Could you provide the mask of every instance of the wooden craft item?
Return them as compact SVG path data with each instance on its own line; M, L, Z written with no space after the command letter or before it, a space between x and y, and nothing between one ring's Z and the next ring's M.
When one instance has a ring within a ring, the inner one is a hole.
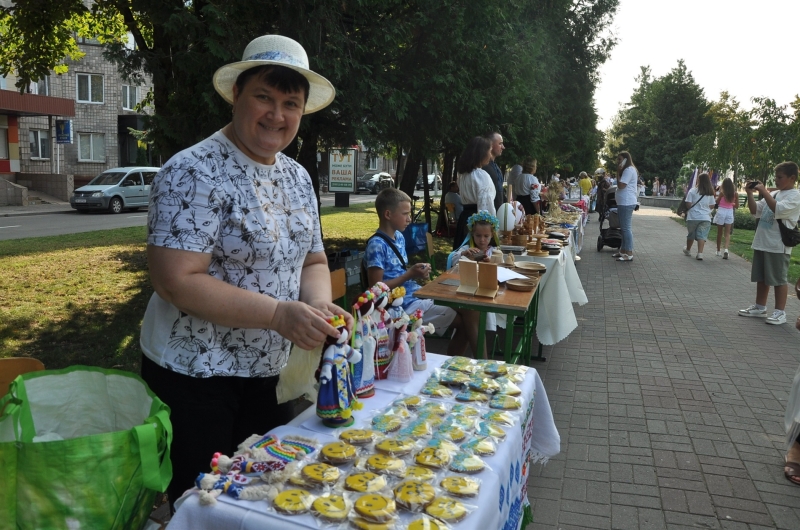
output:
M502 264L505 262L503 253L499 250L495 249L490 257L490 261L491 263Z
M530 291L534 289L536 285L532 280L527 280L517 279L507 280L506 284L508 289L516 291Z
M536 247L533 252L529 251L528 255L539 257L549 256L549 252L542 250L541 246L542 244L542 240L547 238L547 234L541 234L537 233L532 235L536 242Z
M463 294L474 295L478 288L478 263L471 260L460 260L459 265L460 284L456 291Z
M483 297L494 298L498 291L497 265L493 263L478 263L478 288L474 294Z

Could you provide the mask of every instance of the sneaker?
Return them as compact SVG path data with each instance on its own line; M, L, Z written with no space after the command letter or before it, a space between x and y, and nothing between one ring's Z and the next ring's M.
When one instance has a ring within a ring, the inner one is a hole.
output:
M684 246L682 250L684 254L684 255L689 256L691 255L689 250L685 247Z
M715 256L720 257L722 255L720 251L718 249L715 253Z
M766 309L761 310L754 304L745 309L742 309L738 311L739 316L750 317L767 317Z
M766 319L766 324L778 325L786 323L786 316L784 311L775 310L771 316Z
M697 253L696 258L698 260L703 260L703 254L701 253Z
M729 253L727 249L725 249L723 253L723 259L725 259L727 260L729 256Z

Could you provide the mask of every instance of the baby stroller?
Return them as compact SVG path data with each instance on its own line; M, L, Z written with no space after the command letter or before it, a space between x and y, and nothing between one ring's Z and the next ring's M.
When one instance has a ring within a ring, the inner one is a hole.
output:
M601 251L606 246L617 249L621 246L622 240L615 196L617 190L617 186L611 186L605 191L602 205L598 204L600 219L600 234L597 241L597 252ZM608 221L608 227L604 228L605 221ZM601 193L600 189L597 193Z

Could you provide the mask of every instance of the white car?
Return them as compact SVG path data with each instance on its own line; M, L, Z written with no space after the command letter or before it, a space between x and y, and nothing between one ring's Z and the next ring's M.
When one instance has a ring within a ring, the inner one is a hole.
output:
M71 207L82 213L93 210L107 210L113 213L119 213L126 209L135 209L148 206L150 189L153 179L160 169L156 167L122 167L107 170L94 178L86 185L76 189L70 199Z

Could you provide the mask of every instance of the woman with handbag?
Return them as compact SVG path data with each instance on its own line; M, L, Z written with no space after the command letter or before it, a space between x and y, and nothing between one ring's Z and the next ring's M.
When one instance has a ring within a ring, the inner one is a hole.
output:
M618 253L612 254L619 262L632 261L634 245L632 226L632 216L637 204L638 191L637 189L639 174L633 163L630 152L624 151L618 154L617 159L618 173L617 190L615 196L622 238L622 242Z
M708 174L704 173L698 176L698 186L689 191L685 199L685 203L687 208L686 215L687 238L686 245L682 250L686 256L690 256L693 243L697 240L698 248L696 259L703 260L703 250L710 228L711 210L715 204L715 193Z

